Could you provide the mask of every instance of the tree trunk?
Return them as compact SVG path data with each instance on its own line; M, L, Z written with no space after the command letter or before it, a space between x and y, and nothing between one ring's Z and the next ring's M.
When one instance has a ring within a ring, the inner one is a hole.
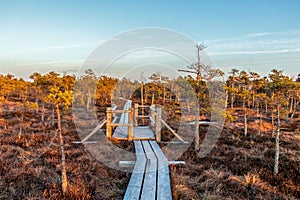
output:
M230 101L231 105L231 109L233 109L234 100L234 96L233 91L230 96L231 100L230 99L231 103Z
M61 125L61 121L59 105L56 105L56 110L58 122L59 139L60 141L61 156L62 172L61 176L62 186L62 190L64 195L66 195L67 194L68 184L66 169L65 157L64 144L62 133Z
M272 123L271 121L272 129L272 134L271 132L272 136L272 139L274 137L275 129L275 127L274 122L275 124L274 120L275 122L274 117L274 113L272 108L271 111L271 117Z
M141 83L141 102L142 106L141 113L142 111L142 116L144 116L144 106L143 108L144 104L144 85L142 81ZM142 118L142 124L144 127L144 118Z
M54 126L54 103L52 103L52 126Z
M39 109L39 105L38 92L38 88L36 88L36 102L37 106L36 108L36 112L37 114Z
M89 88L88 93L86 105L86 109L88 110L90 106L91 100L90 94L90 90Z
M289 111L288 113L289 108L287 104L286 109L287 113L286 114L286 120L285 118L286 122L287 124L289 120Z
M300 102L295 102L293 107L294 107L291 115L291 119L293 119L297 109L297 107L299 103Z
M275 150L275 154L274 169L274 173L275 175L278 174L279 158L279 152L280 148L279 144L280 128L280 106L278 102L277 109L277 122L278 126L276 132Z
M247 131L248 127L247 120L247 114L245 109L244 114L244 136L247 136Z
M262 104L260 104L259 119L259 135L261 135L262 130L262 126L263 120L262 122L263 112L263 108Z
M44 117L45 107L44 103L45 104L43 99L42 104L42 112L41 119L43 123L44 121Z
M229 102L228 101L229 95L228 97L228 92L229 91L225 90L225 105L227 109L229 104L228 105Z
M279 139L280 131L278 127L276 131L276 135L275 150L275 156L274 169L274 173L275 175L278 174L279 158Z
M165 103L165 87L164 85L163 94L163 103Z
M200 146L199 141L200 143L199 138L200 140L199 131L199 104L200 103L196 102L196 106L195 119L195 149L196 151L199 150Z
M261 136L261 132L262 130L261 131L262 127L262 114L260 114L260 118L259 127L259 133Z
M152 93L152 96L151 105L154 105L154 93Z
M244 117L244 136L247 136L248 127L247 120L247 111L246 107L245 96L243 99L243 103Z
M293 107L294 101L294 97L292 96L290 101L289 108L289 113L292 113L293 111L293 109L294 105Z
M189 101L190 100L186 99L187 107L188 112L190 112L190 108Z

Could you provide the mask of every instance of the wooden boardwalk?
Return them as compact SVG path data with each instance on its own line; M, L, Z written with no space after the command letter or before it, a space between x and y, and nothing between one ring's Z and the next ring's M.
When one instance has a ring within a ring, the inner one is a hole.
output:
M170 180L168 164L168 161L155 140L154 132L152 130L150 126L137 126L133 128L133 137L136 156L136 160L132 175L124 197L125 200L171 200L172 198ZM113 134L113 138L124 139L128 139L128 127L124 126L117 126ZM119 124L128 124L128 113L123 112L120 117ZM129 110L131 107L131 102L129 99L124 106L124 110Z
M133 130L133 139L136 140L155 140L155 137L153 132L149 126L140 126L138 127L134 127ZM128 136L128 127L117 127L115 132L114 130L113 138L117 138L120 140L122 139L127 140Z
M144 141L134 141L134 143L136 154L136 161L132 175L128 186L125 195L124 200L140 199L145 200L172 200L170 181L168 163L168 161L159 147L156 141L142 140Z
M157 142L161 142L161 125L163 124L179 141L184 142L184 141L161 117L161 108L152 106L140 106L136 103L132 109L132 100L127 100L123 109L124 110L115 110L116 106L113 108L107 107L106 118L101 121L94 129L79 142L73 142L76 143L93 143L97 144L97 141L87 141L95 134L100 131L102 127L106 124L106 137L110 139L133 141L135 149L136 161L119 161L120 166L121 165L129 166L134 164L133 172L124 197L125 200L171 200L172 198L170 179L168 164L186 164L182 161L173 161L169 162L164 154L161 150ZM150 126L138 126L138 118L144 118L147 117L150 119ZM143 115L139 116L138 108L150 108L150 115L147 116ZM112 132L114 127L116 127L114 132Z

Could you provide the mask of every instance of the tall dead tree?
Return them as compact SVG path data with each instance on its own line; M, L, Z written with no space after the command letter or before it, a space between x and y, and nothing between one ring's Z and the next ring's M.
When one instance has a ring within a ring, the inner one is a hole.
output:
M197 62L188 66L187 65L188 70L182 69L181 69L177 71L191 73L196 75L196 82L194 90L195 90L197 98L196 106L195 110L195 150L199 150L200 146L199 135L199 117L200 111L199 113L200 107L199 103L200 99L200 93L205 91L201 91L200 87L204 80L205 81L209 81L213 79L214 77L219 76L223 76L224 74L221 70L217 69L213 69L211 66L204 64L201 60L201 51L203 51L208 46L203 43L199 44L195 45L197 52Z
M191 65L186 67L190 70L180 70L178 71L191 73L193 74L196 74L196 85L198 88L202 79L201 72L201 59L200 55L201 51L208 47L206 45L202 43L200 44L196 44L195 46L197 50L197 63ZM200 139L199 132L199 108L200 110L199 103L199 98L198 98L197 99L196 105L195 120L195 145L195 150L199 150L200 146L199 139ZM197 94L197 98L198 96Z

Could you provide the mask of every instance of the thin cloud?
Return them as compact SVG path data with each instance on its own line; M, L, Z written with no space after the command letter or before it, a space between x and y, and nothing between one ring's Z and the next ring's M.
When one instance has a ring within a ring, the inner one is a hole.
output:
M29 66L44 65L62 64L75 64L73 63L81 64L85 61L80 59L78 60L69 60L53 61L42 62L34 63L23 63L15 64L18 66Z
M98 41L90 41L88 42L84 42L72 44L64 45L52 46L39 48L35 48L30 51L34 52L45 51L49 50L64 49L74 48L83 47L94 46L101 43L101 40L100 42Z
M275 33L269 32L263 32L261 33L253 33L245 35L248 37L257 37L271 35Z
M272 50L267 50L251 51L239 51L223 52L214 52L208 54L210 55L243 55L247 54L245 55L258 54L270 54L287 53L293 53L300 52L300 48L296 49L288 49Z

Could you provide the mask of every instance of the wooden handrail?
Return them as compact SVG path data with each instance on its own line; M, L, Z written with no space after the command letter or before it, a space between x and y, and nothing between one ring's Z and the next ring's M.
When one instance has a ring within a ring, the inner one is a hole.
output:
M133 111L130 110L112 110L111 112L115 114L122 113L129 113Z
M138 118L149 118L151 116L147 115L138 115Z
M107 123L107 120L105 119L103 119L95 128L92 132L85 137L81 142L84 143L85 142L91 137L106 124L104 123Z
M159 142L161 142L161 109L162 108L158 107L156 109L156 113L155 122L156 120L155 126L156 124L155 129L156 141Z
M109 123L111 124L107 124L107 126L116 126L129 127L133 125L132 123L127 124L117 123Z
M169 129L172 134L174 134L174 136L182 142L184 142L184 141L181 136L178 135L165 121L161 119L161 121L166 127L167 128Z
M149 118L152 124L155 125L156 123L154 119L150 116Z
M149 109L154 112L156 113L156 111L154 107L152 106L150 106Z
M143 105L139 105L138 107L143 108L149 108L150 106Z

